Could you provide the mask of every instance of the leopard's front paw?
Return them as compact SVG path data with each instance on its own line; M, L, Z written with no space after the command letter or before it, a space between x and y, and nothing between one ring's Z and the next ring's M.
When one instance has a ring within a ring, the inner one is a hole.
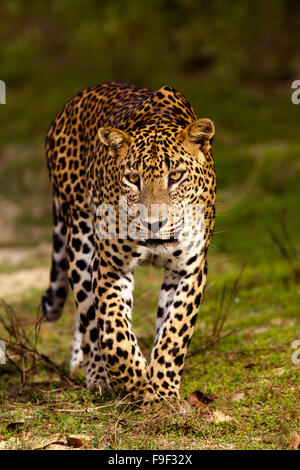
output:
M187 401L178 396L168 397L155 396L157 397L147 397L147 399L143 401L143 407L161 415L172 415L185 414L190 413L191 409Z
M184 399L180 397L179 391L173 391L171 394L169 391L168 395L164 392L160 393L159 391L155 391L150 385L147 390L144 396L143 401L143 406L148 407L159 410L160 409L170 413L175 412L186 413L190 408L188 404Z

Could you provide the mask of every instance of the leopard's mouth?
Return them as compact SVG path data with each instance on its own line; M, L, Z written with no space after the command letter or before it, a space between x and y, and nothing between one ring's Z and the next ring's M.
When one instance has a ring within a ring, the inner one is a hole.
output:
M168 239L146 239L144 242L146 246L150 247L154 247L164 245L173 244L178 242L178 239L176 238L170 238Z

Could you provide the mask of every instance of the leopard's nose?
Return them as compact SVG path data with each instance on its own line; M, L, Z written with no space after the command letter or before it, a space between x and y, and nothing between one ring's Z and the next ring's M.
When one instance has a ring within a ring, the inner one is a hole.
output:
M150 233L150 238L158 234L159 230L166 225L168 220L167 219L161 220L155 222L149 223L150 222L143 220L145 219L141 219L141 222L144 227L147 228Z

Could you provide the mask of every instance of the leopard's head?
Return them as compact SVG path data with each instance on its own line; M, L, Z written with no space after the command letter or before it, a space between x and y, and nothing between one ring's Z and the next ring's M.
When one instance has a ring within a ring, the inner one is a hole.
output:
M204 208L207 201L214 203L215 191L215 178L211 152L211 145L215 130L213 122L209 119L202 118L193 122L183 129L159 124L150 124L129 133L122 130L109 127L102 127L99 131L99 136L102 143L108 147L111 155L117 162L118 183L120 195L126 198L130 222L139 215L140 231L140 237L151 242L152 239L171 240L178 238L183 226L183 210L188 206L193 207L202 204Z

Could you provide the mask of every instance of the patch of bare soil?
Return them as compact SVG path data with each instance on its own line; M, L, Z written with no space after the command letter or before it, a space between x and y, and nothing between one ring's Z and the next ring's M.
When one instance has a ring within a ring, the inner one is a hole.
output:
M33 269L25 270L27 269L20 270L14 273L6 274L0 274L0 298L5 300L9 299L10 300L19 298L20 295L29 289L33 288L38 289L43 289L47 287L49 280L49 268L38 267Z
M35 267L37 268L24 269L20 269L12 273L4 273L0 274L0 297L6 300L11 300L18 297L27 290L32 288L39 289L43 289L47 287L49 280L49 267ZM19 264L33 261L33 260L50 259L51 247L47 244L41 244L36 247L28 248L0 248L0 265L3 265L17 267Z
M43 243L35 247L27 248L19 248L15 247L11 248L5 247L0 247L0 265L3 264L14 266L17 266L18 264L33 260L34 259L47 258L48 256L50 261L51 248L49 244Z

